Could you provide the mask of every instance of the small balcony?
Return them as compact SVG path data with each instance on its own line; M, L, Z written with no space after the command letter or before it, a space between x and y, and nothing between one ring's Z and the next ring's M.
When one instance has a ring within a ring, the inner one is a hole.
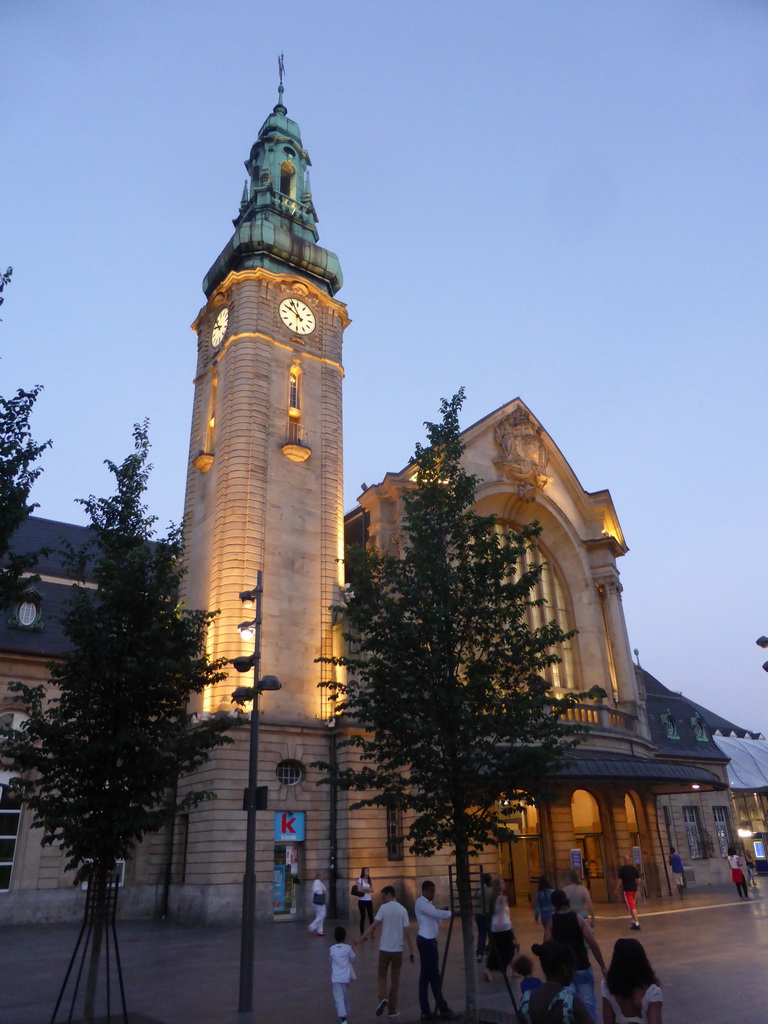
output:
M281 448L283 454L293 462L305 462L311 454L311 435L310 431L294 420L289 420L287 425L286 438Z
M564 717L566 720L586 725L594 729L602 731L610 731L619 730L624 733L638 734L637 716L598 704L580 704L568 710Z

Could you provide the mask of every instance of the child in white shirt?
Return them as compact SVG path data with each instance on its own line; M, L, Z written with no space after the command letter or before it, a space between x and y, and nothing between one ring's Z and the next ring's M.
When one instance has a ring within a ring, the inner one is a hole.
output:
M332 991L339 1020L339 1024L347 1024L349 1007L348 992L349 982L356 978L353 962L356 958L355 954L351 946L345 942L346 936L346 929L342 926L336 926L334 934L336 942L330 948L331 974Z

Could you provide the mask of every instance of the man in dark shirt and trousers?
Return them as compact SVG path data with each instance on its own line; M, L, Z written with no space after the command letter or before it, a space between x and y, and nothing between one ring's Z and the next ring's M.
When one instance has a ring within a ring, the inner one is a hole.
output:
M623 891L624 900L632 919L631 930L641 930L635 903L640 875L640 871L634 864L631 857L624 856L622 865L618 870L619 883L616 890L617 895Z

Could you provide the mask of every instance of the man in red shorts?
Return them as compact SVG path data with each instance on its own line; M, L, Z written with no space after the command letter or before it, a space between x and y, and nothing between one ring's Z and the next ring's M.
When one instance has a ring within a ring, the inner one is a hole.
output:
M640 871L633 863L629 856L624 856L622 865L618 870L619 883L616 890L617 897L623 891L623 897L632 919L631 930L641 930L635 905Z

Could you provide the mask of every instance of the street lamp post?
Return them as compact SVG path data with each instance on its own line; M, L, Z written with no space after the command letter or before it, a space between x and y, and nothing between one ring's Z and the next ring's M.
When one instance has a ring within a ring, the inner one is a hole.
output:
M265 690L279 690L282 683L274 676L260 677L262 602L262 571L258 570L256 588L238 595L245 605L255 603L255 613L253 621L241 623L238 629L243 637L254 637L254 653L249 656L232 659L231 663L238 672L254 671L254 687L238 686L232 694L232 701L240 705L252 700L249 739L248 785L244 792L243 806L247 813L246 830L246 859L243 883L239 993L239 1012L249 1012L253 1005L253 983L256 888L255 863L256 841L256 814L259 804L258 776L259 716L260 693Z

